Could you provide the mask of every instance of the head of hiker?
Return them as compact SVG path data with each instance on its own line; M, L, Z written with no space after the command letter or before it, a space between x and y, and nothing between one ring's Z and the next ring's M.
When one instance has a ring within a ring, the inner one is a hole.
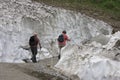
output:
M38 34L36 33L34 33L34 35L36 38Z
M64 31L61 32L64 34L68 33L64 30Z

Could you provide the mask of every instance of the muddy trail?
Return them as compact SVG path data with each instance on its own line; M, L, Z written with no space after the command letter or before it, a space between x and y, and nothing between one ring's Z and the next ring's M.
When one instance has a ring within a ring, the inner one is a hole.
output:
M51 58L42 60L37 63L0 63L0 78L1 78L0 80L70 80L68 77L63 74L61 74L58 70L57 72L54 68L54 66L58 61L57 57L53 58Z

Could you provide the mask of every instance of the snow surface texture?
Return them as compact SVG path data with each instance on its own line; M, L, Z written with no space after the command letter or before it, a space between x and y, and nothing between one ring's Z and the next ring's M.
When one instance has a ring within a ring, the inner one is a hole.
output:
M31 57L31 53L29 49L28 40L29 42L29 37L35 32L37 32L39 36L42 46L42 50L38 50L37 60L51 57L59 55L58 54L57 36L64 30L66 30L68 35L71 39L70 43L67 44L62 50L62 56L58 63L54 67L67 75L69 72L69 76L74 75L72 76L75 80L76 77L78 80L120 80L119 75L120 77L120 69L119 67L120 63L114 60L113 61L115 54L119 53L118 45L117 48L115 46L120 37L120 32L118 32L112 35L112 28L108 24L103 22L104 21L97 20L80 13L62 9L60 8L56 8L42 4L34 2L31 2L31 0L0 0L0 53L0 62L12 62L23 63L22 59L29 58ZM120 57L116 58L117 59Z
M70 38L71 36L72 43L76 44L80 44L82 41L84 42L97 35L102 34L110 34L112 30L109 25L101 21L93 19L84 15L79 14L81 13L76 13L71 11L65 10L58 8L52 8L54 7L43 5L45 4L34 3L29 0L0 0L0 37L1 35L0 44L0 62L20 62L19 60L26 58L30 55L30 51L23 49L23 47L27 47L29 38L35 32L37 32L39 35L41 42L43 48L48 49L50 55L48 56L49 58L51 54L53 56L55 56L58 51L57 44L56 40L58 35L63 31L61 30L66 30Z
M115 43L120 40L120 32L116 32L115 34L111 35L111 37L107 44L105 45L103 45L94 41L88 44L78 46L74 45L68 45L64 48L62 50L61 54L62 56L58 63L54 66L57 67L54 69L57 69L63 73L69 76L75 75L79 78L75 79L77 77L73 77L72 76L73 80L120 80L120 61L120 55L119 57L115 57L116 54L120 52L119 48L114 46L116 45Z

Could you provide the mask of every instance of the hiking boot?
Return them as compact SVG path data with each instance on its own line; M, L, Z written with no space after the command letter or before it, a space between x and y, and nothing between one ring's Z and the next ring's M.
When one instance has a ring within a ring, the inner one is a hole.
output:
M58 55L58 59L60 59L60 55Z

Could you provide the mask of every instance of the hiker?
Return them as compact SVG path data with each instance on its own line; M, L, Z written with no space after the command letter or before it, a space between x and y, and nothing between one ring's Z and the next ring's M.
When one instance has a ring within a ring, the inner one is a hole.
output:
M61 54L61 48L62 48L66 45L66 41L70 41L70 40L66 34L67 33L64 29L64 32L63 30L61 35L59 35L58 40L59 52L58 60L59 58L60 60Z
M39 37L38 39L37 33L34 33L34 35L30 37L29 42L30 47L32 54L32 58L31 59L33 63L34 63L38 62L36 60L37 50L38 44L41 50L41 47L42 49L40 42Z

